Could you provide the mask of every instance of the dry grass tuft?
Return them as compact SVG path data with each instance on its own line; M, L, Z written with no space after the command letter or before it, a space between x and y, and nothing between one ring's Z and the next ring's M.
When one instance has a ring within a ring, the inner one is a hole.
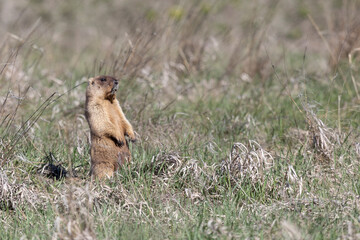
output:
M47 194L42 192L37 191L33 185L25 184L27 183L18 184L14 182L11 182L4 171L0 171L0 209L3 210L7 209L14 210L23 207L24 205L29 206L35 209L39 207L45 208L46 205L49 199Z
M9 181L6 175L3 171L0 171L0 209L5 210L3 209L8 209L13 210L14 208L13 204L14 206L13 199L14 191L13 187L9 184Z
M317 160L324 162L328 162L332 160L334 151L336 145L340 145L341 135L334 130L325 125L322 120L320 120L312 110L308 108L304 108L306 112L306 116L309 130L308 131L308 137L312 148L316 151L317 155Z
M204 166L202 167L199 166L199 162L197 160L193 159L188 159L190 160L187 160L179 170L179 171L178 175L183 178L189 176L190 176L197 179L198 178L206 171L203 170L207 168L207 165L204 163L203 162Z
M110 201L111 202L115 205L120 207L127 208L127 206L132 204L126 204L130 202L135 202L135 198L130 194L128 190L123 187L122 185L117 183L115 187L108 187L110 186L104 184L98 186L92 190L93 193L95 197L96 202L101 206L103 204L107 205Z
M300 231L297 226L293 223L289 221L282 221L281 224L281 226L283 230L283 237L287 239L295 240L299 240L304 239Z
M286 192L290 195L295 195L298 197L300 197L302 195L303 191L303 178L301 177L299 177L294 168L291 164L290 166L289 164L287 172L285 173L285 177L287 181L285 187Z
M359 159L360 157L360 143L358 142L356 143L355 144L355 151Z
M190 179L194 180L195 179L199 181L202 176L206 178L212 178L212 174L214 173L215 165L209 167L205 162L200 162L196 159L184 158L180 157L179 153L172 152L170 153L159 153L158 155L154 156L150 164L152 166L149 168L153 169L155 176L161 176L165 178L169 178L176 174L178 179L180 179L185 182L185 181Z
M231 239L235 238L234 234L231 233L220 218L216 218L216 219L211 218L206 224L203 224L203 230L207 237L208 237L211 239L216 239L220 238Z
M171 183L181 187L184 192L186 197L197 203L204 200L203 193L209 194L209 198L214 192L216 193L221 187L219 184L219 177L216 173L216 169L218 169L218 164L209 165L202 161L190 158L185 158L174 152L168 153L163 152L153 157L150 165L145 167L145 170L152 169L154 173L153 177L157 179L156 181L160 180L161 183L166 185Z
M94 197L91 190L89 184L84 187L75 187L70 185L65 194L60 195L60 201L57 202L56 207L57 216L55 220L55 231L52 239L92 239L96 239L93 226L93 217L92 213L93 209Z
M242 143L235 143L232 148L231 153L228 159L224 160L221 164L221 172L230 176L232 182L240 182L245 179L250 179L252 183L261 182L265 179L264 178L265 172L269 170L272 166L274 160L271 154L263 149L256 141L250 140L247 146Z
M160 153L153 157L150 164L152 170L153 169L155 175L159 175L157 176L163 175L170 176L174 173L177 172L183 163L183 158L182 160L178 153L173 152L171 153Z

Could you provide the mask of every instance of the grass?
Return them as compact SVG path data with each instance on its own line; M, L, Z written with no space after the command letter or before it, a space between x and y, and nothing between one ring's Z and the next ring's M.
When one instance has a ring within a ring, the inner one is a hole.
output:
M14 5L6 0L0 6L1 11L12 13L0 19L3 26L0 37L0 196L0 236L5 239L269 239L359 239L359 172L360 168L358 74L357 37L358 5L355 1L325 3L269 1L256 3L240 1L148 1L94 1L81 5L70 2L49 3L44 1L18 2ZM121 80L118 97L124 111L138 135L138 142L130 145L134 162L119 169L115 177L104 182L90 182L88 174L90 165L88 125L84 116L86 78L100 74L113 75ZM66 178L57 179L46 174L50 163L61 166L68 172Z

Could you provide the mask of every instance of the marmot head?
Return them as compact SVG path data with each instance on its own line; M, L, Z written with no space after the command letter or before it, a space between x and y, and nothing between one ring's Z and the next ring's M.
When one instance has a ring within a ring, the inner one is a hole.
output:
M116 98L116 93L118 89L118 80L114 78L114 77L101 75L93 78L88 79L88 85L86 93L87 98L88 97L93 97L111 101L112 103L115 98Z

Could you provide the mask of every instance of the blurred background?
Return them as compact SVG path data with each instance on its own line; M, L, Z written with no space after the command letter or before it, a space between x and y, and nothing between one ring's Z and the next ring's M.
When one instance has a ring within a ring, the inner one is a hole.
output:
M167 88L167 78L178 77L183 74L181 78L210 71L219 79L236 76L250 79L257 77L266 80L273 72L271 64L283 70L303 69L307 72L320 74L331 73L343 60L348 61L348 54L359 46L359 32L358 1L281 1L277 0L239 1L133 1L110 0L100 1L44 1L40 0L22 1L11 1L3 0L0 6L1 12L2 60L8 57L7 51L15 50L18 45L22 45L21 52L28 52L18 60L18 65L25 63L30 64L37 61L42 65L43 74L50 74L64 82L83 75L92 75L102 71L113 74L141 77L155 73L159 75L161 86Z
M313 236L351 238L358 229L358 197L360 190L358 171L360 167L359 120L360 115L359 102L360 0L253 0L160 0L156 1L127 0L0 0L0 165L13 183L27 181L25 188L30 188L39 196L45 192L56 199L56 195L39 183L37 170L47 162L59 163L70 172L86 179L89 169L89 130L84 114L85 91L87 78L101 74L113 75L120 80L118 98L123 109L138 135L139 141L131 146L134 161L130 166L130 173L123 168L114 182L117 189L109 188L109 196L102 196L109 205L134 220L134 224L124 231L131 235L138 222L142 222L139 238L155 234L183 238L214 236L221 238L267 236L277 239L283 231L307 238ZM111 233L101 227L101 217L89 210L87 217L99 227L92 231L104 237ZM33 222L53 224L53 212L46 219L36 211ZM104 222L109 226L121 222L127 227L128 222L113 215ZM8 238L20 238L20 235L11 235L4 224L0 230L8 234ZM150 210L143 217L141 209L144 200ZM33 236L29 227L20 225L31 239ZM71 210L68 214L81 222L82 216L73 216ZM247 222L250 217L248 225L238 224L240 218ZM32 202L25 199L19 196L19 203ZM296 210L298 199L304 208ZM289 217L296 223L281 221ZM223 234L221 226L227 226L228 231ZM11 230L13 221L5 221ZM166 224L177 227L169 231ZM249 215L236 215L246 210ZM55 216L68 216L56 211ZM154 223L164 232L157 232ZM314 203L311 198L324 199ZM117 208L119 202L127 206ZM54 189L63 189L59 183ZM168 212L174 212L174 216L168 217ZM264 227L262 232L256 226Z

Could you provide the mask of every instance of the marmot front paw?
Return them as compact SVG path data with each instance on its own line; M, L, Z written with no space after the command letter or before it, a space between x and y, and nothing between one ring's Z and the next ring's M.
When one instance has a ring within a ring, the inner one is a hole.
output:
M116 146L121 147L124 145L124 141L118 139L114 137L111 137L111 138L114 142Z
M131 142L135 143L137 140L134 132L129 133L131 134L127 133L125 134L129 139Z

